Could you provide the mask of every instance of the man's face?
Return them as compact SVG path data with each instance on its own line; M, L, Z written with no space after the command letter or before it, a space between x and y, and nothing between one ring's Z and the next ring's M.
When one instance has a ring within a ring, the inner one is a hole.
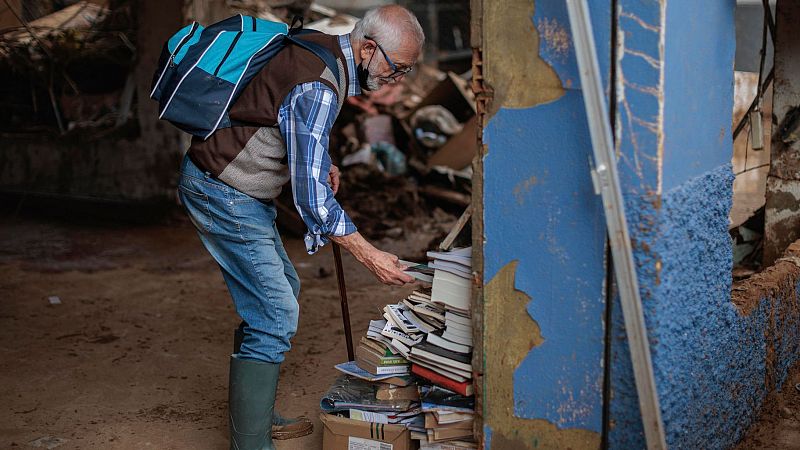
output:
M368 72L366 83L369 90L375 91L385 85L401 81L405 75L414 65L419 54L419 48L415 43L403 42L397 51L386 50L374 39L366 37L363 42L361 48L362 65Z

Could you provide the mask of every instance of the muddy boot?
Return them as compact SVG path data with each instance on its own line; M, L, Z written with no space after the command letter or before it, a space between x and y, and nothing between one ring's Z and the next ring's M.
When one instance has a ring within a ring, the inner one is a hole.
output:
M309 419L304 417L292 418L287 418L283 417L274 410L272 424L272 437L276 440L285 440L292 439L308 435L313 432L313 424Z
M274 411L271 429L273 439L278 440L285 440L305 436L313 432L313 423L308 419L304 417L292 418L287 418L283 417L276 411ZM245 322L241 322L237 329L234 330L234 344L233 353L238 355L244 336L244 332Z
M231 357L230 362L229 389L229 410L230 446L231 450L274 450L270 429L276 393L280 365Z

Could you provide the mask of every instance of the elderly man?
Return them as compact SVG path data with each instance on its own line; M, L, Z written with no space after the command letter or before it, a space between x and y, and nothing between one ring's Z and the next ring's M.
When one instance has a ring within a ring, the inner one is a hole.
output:
M318 32L301 37L326 48L336 57L340 72L339 81L320 59L300 46L288 46L266 64L245 89L229 113L236 126L219 130L207 140L194 139L182 164L178 194L203 243L219 265L241 321L240 338L230 359L229 397L231 449L273 449L270 424L287 427L295 436L310 433L310 423L272 419L279 369L298 325L299 278L285 251L275 225L276 210L272 201L290 181L296 207L309 230L304 239L308 253L314 253L329 240L339 243L384 284L399 285L412 281L398 264L398 258L371 245L361 235L334 197L339 187L339 172L328 155L329 133L345 98L401 80L414 67L425 38L417 19L407 10L395 5L369 10L350 35L330 36Z

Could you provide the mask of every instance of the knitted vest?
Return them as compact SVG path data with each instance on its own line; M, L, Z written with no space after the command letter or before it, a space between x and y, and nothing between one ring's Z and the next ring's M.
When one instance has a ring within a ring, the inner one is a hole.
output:
M208 140L193 137L188 153L194 163L220 180L242 192L259 199L274 199L280 194L282 187L289 179L285 143L278 127L278 112L285 98L295 86L308 82L318 81L331 88L337 95L337 117L348 91L348 77L346 61L338 42L338 37L319 33L301 36L306 40L314 42L328 48L336 58L340 80L338 84L334 75L324 62L312 53L296 45L289 45L269 61L243 91L229 112L231 120L240 125L217 130Z

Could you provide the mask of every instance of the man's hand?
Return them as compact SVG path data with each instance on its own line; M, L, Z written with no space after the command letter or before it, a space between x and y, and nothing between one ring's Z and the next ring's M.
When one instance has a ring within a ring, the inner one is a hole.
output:
M332 190L334 195L337 194L340 183L340 172L337 166L332 164L329 172L328 183Z
M403 266L398 263L398 256L376 249L362 262L383 284L401 286L414 280L411 276L403 272Z
M375 275L378 280L387 285L395 285L399 286L413 281L415 279L403 271L404 266L399 264L399 260L397 256L377 249L368 242L357 232L344 236L331 236L331 239L352 253L357 260Z

